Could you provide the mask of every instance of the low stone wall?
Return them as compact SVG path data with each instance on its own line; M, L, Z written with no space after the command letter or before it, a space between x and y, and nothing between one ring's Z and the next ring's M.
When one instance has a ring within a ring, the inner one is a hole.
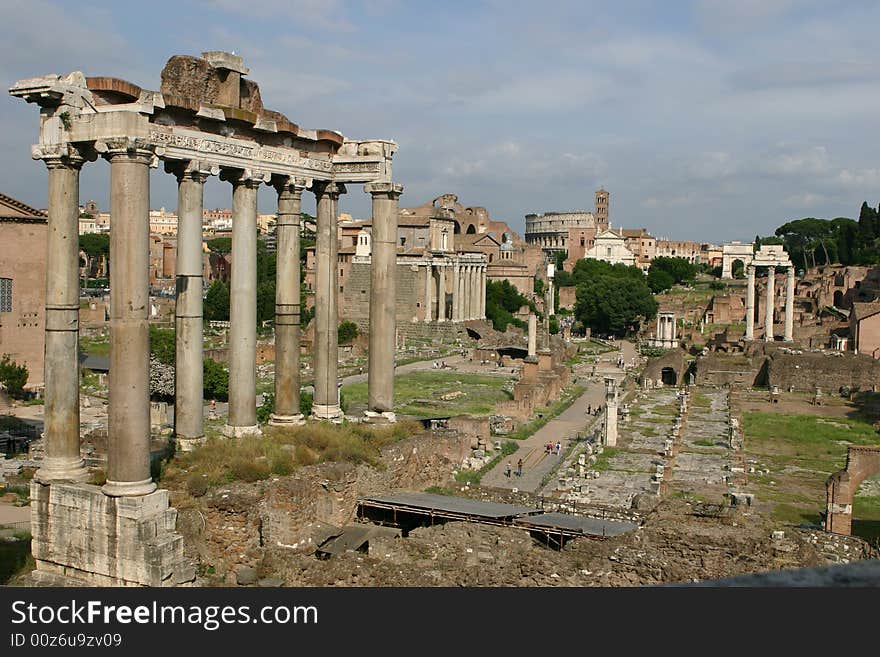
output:
M812 392L817 384L826 392L838 392L843 385L851 388L858 387L862 390L873 390L880 378L880 361L865 355L841 352L810 353L806 352L800 354L777 351L770 356L768 367L768 381L770 385L777 385L783 390L793 389L799 391Z

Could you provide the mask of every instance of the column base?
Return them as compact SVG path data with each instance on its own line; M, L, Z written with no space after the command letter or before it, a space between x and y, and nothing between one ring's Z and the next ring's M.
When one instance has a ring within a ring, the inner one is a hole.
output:
M206 436L192 437L179 435L175 435L175 440L178 451L185 452L193 451L197 447L204 445L206 441Z
M305 419L302 414L290 415L281 415L271 414L268 423L271 426L288 426L301 425L305 424Z
M313 404L312 415L314 418L323 420L340 421L344 416L339 404L331 404L327 405L321 404Z
M36 567L30 579L37 585L62 586L139 586L162 587L192 585L196 577L194 564L184 556L183 537L176 532L177 510L169 505L169 491L159 490L139 497L112 497L105 495L100 487L86 484L57 483L47 486L34 482L31 486L32 525L33 537L31 547Z
M90 475L89 471L85 468L84 461L80 458L67 458L45 457L42 462L41 466L34 476L34 480L42 484L47 484L63 481L81 483L85 482L89 479Z
M147 495L153 493L157 488L157 484L150 478L136 482L120 482L107 480L102 489L104 494L111 497L134 497Z
M229 438L239 438L251 436L257 436L262 435L262 431L260 430L259 425L243 426L234 426L227 424L225 424L222 430L223 435Z
M391 424L396 423L396 414L391 411L379 412L377 411L365 410L363 422L373 424Z

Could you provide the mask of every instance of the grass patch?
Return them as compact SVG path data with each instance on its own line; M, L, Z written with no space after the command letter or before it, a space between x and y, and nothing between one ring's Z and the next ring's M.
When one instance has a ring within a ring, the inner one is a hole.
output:
M213 488L235 481L254 482L274 476L284 476L290 474L298 467L325 461L367 463L375 467L381 467L381 449L385 446L424 431L418 423L402 421L392 425L379 427L355 424L310 423L306 425L286 428L266 427L262 436L240 440L208 437L206 444L190 452L181 454L162 468L162 482L172 487L184 488L195 497L203 495Z
M711 400L705 395L698 393L692 397L690 403L692 407L702 407L706 408L711 407Z
M109 356L110 350L110 346L109 335L105 336L91 337L80 337L79 342L80 350L91 355L102 356Z
M596 462L591 467L592 469L598 471L607 471L612 469L611 467L610 460L619 452L619 448L611 447L605 447L600 455L598 453Z
M573 387L570 391L564 392L560 399L548 407L541 409L537 409L535 412L536 417L531 421L520 426L513 433L506 435L506 439L521 440L528 438L554 418L563 412L578 398L583 394L584 387L578 385Z
M716 447L716 441L708 440L696 440L698 441L693 441L693 445L708 447Z
M410 415L420 417L429 417L441 415L460 415L485 416L493 414L497 402L511 398L503 389L507 379L501 377L441 371L426 371L422 372L409 372L395 377L395 412L399 415ZM366 407L368 382L345 385L342 390L350 407ZM449 399L442 398L449 395Z
M11 580L18 576L35 568L35 564L30 549L30 537L28 534L24 540L8 541L0 540L0 585L4 585Z

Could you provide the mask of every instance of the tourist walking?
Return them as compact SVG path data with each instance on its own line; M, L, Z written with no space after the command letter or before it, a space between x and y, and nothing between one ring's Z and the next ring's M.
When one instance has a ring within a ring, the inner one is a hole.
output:
M556 446L556 454L557 456L561 455L561 442L559 441L557 441Z
M523 462L521 458L518 460L517 469L517 476L521 478L522 474Z
M508 461L506 465L505 476L510 479L512 472L512 466L510 461Z

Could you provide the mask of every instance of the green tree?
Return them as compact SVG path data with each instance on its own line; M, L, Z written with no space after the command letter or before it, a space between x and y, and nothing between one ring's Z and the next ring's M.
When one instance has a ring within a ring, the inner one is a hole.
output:
M79 235L79 248L86 256L85 278L88 280L95 260L102 257L109 258L109 235L101 233L91 233Z
M637 329L641 322L652 319L656 314L658 305L651 292L644 277L640 279L619 270L617 272L607 273L578 284L576 292L575 316L585 326L590 327L593 331L622 335Z
M204 398L224 401L228 399L228 387L229 377L228 372L223 365L211 359L206 358L203 362L203 390Z
M204 301L204 306L203 310L205 319L209 321L229 321L230 292L229 285L218 279L211 284Z
M338 340L339 344L348 344L357 338L359 333L357 325L353 322L349 321L344 321L338 325Z
M26 385L29 373L26 364L19 365L10 358L9 354L4 354L0 360L0 382L6 390L10 397L15 398L20 398L24 396L24 386Z
M212 252L222 257L232 253L232 241L231 237L219 237L207 241L206 244L207 248Z
M649 271L646 282L648 286L654 294L659 294L668 290L674 285L675 281L670 273L663 269L656 268L652 265Z
M518 312L522 306L528 306L534 311L536 305L525 297L507 280L501 281L488 281L486 287L486 318L492 322L496 331L505 331L509 323L522 328L525 324L513 316L513 313Z
M684 258L680 257L670 257L662 256L653 259L650 266L649 274L655 270L666 272L675 284L687 283L693 281L697 272L697 267ZM660 281L666 280L661 278Z
M174 329L162 329L151 325L149 328L150 352L160 362L166 365L175 366L176 348L176 333Z

